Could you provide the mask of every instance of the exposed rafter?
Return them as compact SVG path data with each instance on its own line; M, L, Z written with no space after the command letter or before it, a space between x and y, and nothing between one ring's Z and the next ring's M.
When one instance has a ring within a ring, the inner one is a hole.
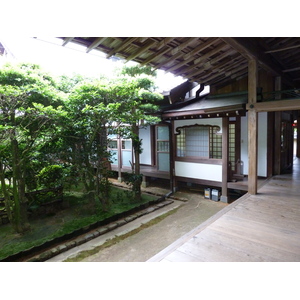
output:
M171 72L174 70L175 70L186 64L187 64L195 59L194 55L202 51L203 51L209 47L217 41L217 38L212 38L214 39L209 40L198 47L191 51L187 54L183 56L183 61L176 64L174 66L167 69L166 70L166 71Z
M74 39L74 37L68 37L64 38L64 40L62 46L65 46L66 45Z
M140 54L147 50L151 47L157 42L153 40L151 40L147 42L146 45L141 48L135 52L130 55L130 56L126 58L126 61L129 61L135 58Z
M88 53L92 50L98 46L104 41L105 41L106 37L101 37L97 38L88 48L87 46L86 53Z
M259 69L263 69L275 76L280 76L284 85L288 88L291 87L296 88L299 83L300 73L300 38L285 37L287 38L273 37L260 38L252 37L248 38L238 37L233 38L229 37L117 37L109 37L105 38L89 37L77 37L73 38L62 38L64 45L70 41L86 47L86 51L88 52L94 49L104 52L108 58L112 56L118 56L126 60L133 60L143 65L149 65L156 69L161 69L172 73L176 76L181 76L186 79L211 85L225 86L231 81L235 81L247 75L246 68L249 59L257 59Z
M280 76L284 79L289 83L291 84L292 83L292 79L285 75L282 71L282 69L280 65L276 64L276 62L272 61L269 56L268 57L264 50L258 43L255 43L246 38L237 38L225 37L221 39L223 40L228 44L233 47L249 60L253 59L257 59L260 64L261 64L263 68L271 72L275 75Z
M114 48L110 51L109 52L106 57L109 58L119 52L126 48L127 46L134 42L137 38L135 37L132 37L128 38L123 42L120 43L119 46Z
M291 46L282 48L276 49L265 51L265 53L271 53L280 52L292 49L298 48L300 47L300 43L299 45Z

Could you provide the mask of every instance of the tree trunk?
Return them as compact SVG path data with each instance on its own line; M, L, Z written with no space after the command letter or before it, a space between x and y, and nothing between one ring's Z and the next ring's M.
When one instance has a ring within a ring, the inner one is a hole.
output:
M6 212L9 220L12 225L13 219L12 221L11 203L10 195L8 191L7 190L5 180L5 171L3 165L3 164L0 160L0 178L2 189L2 191L4 196L4 200Z
M133 182L133 187L134 197L137 202L141 201L141 182L142 182L140 174L140 160L141 146L141 142L139 139L139 129L138 127L135 123L132 127L133 138L132 139L133 143L134 155L135 162L134 160L134 169L135 179Z
M12 150L12 154L13 176L13 197L14 201L13 218L13 225L15 229L18 233L23 233L30 230L30 225L28 221L27 206L27 199L25 195L25 181L22 175L21 164L21 160L19 154L18 143L14 136L11 140Z
M97 194L102 205L102 209L105 211L108 211L109 205L110 187L110 183L108 179L109 174L107 173L110 169L110 164L108 159L107 148L107 132L105 127L105 123L104 123L99 131L99 144L97 150L97 154L98 158L97 163L97 171L96 178L97 190Z

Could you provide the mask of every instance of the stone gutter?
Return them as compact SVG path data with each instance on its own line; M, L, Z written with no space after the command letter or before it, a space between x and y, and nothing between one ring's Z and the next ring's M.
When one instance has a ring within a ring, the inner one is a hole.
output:
M45 261L59 254L89 241L114 229L132 221L140 217L150 213L174 202L173 200L166 200L166 196L162 196L156 200L147 203L123 213L118 214L102 221L97 222L83 228L76 230L73 232L46 242L42 244L15 254L0 260L0 262L14 262L18 261L39 262Z

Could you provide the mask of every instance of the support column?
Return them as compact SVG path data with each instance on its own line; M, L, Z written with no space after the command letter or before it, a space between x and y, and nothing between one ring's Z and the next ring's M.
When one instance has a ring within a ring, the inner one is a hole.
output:
M250 106L248 113L248 162L249 166L248 173L248 192L251 194L257 194L257 172L258 150L258 117L257 113L255 109L255 105L257 102L257 92L258 72L257 61L254 59L250 59L248 65L248 102Z
M300 111L298 111L297 124L297 142L296 140L297 146L296 155L299 159L300 157Z
M281 172L281 113L282 112L278 111L273 114L275 114L274 125L274 147L273 145L274 153L274 162L273 175L279 175ZM280 91L281 89L281 77L276 77L275 80L275 91ZM279 94L275 96L276 100L280 100L281 98L281 94L280 96Z
M169 127L169 143L170 147L169 151L170 159L170 189L174 194L178 189L177 182L175 172L175 161L176 147L175 149L176 141L176 137L174 133L174 120L171 120Z
M117 152L118 158L118 180L119 182L123 182L122 173L121 168L122 170L122 144L120 135L119 134L117 140L117 144L118 154Z
M222 189L221 202L229 203L228 202L228 177L229 149L229 118L227 117L223 117L222 120Z

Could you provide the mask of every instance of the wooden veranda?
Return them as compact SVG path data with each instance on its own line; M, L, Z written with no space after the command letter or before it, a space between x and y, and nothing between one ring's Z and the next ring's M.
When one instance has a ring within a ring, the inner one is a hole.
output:
M205 222L150 259L149 262L256 262L264 261L273 262L277 261L286 262L300 262L300 221L299 217L300 211L300 158L294 158L293 172L289 174L278 175L271 178L261 187L256 195L246 194L236 201L225 208Z

